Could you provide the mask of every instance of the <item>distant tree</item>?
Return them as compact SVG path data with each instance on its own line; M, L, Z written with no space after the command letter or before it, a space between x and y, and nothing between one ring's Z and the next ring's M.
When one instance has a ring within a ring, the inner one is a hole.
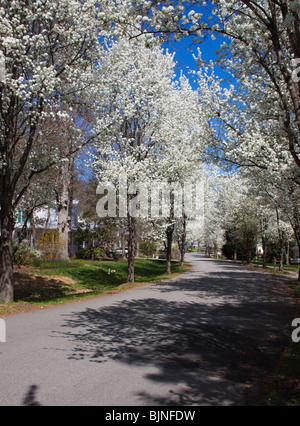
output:
M98 140L94 159L93 168L99 182L110 182L117 184L121 175L126 177L126 187L125 202L128 207L126 213L128 236L128 282L134 282L134 264L137 236L137 221L141 211L135 208L136 195L144 196L141 188L134 186L149 180L153 171L153 162L159 151L160 141L157 134L157 130L164 117L163 112L172 90L172 81L174 69L174 64L172 56L163 52L158 46L151 49L145 47L145 41L128 42L126 39L112 44L108 50L107 57L102 66L99 76L100 84L95 87L96 94L99 105L99 126L102 127L102 116L111 123ZM105 64L108 72L104 75Z

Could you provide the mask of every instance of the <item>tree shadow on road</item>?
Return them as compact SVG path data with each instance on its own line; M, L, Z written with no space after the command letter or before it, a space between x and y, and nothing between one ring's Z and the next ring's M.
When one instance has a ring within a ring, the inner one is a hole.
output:
M261 276L252 273L246 274L237 269L230 268L219 273L212 273L199 279L187 274L182 278L154 286L153 297L121 301L110 306L98 309L89 309L66 316L60 335L74 342L74 350L68 357L73 360L87 359L97 363L113 360L130 365L156 367L158 372L146 374L147 379L157 383L167 383L175 386L180 383L184 392L171 391L168 397L149 395L141 391L139 396L149 404L170 405L181 405L198 404L221 405L225 400L228 405L241 405L253 402L252 386L270 374L290 339L288 327L293 316L293 301L283 285L273 282L272 286ZM177 292L187 293L190 297L183 300L169 298Z

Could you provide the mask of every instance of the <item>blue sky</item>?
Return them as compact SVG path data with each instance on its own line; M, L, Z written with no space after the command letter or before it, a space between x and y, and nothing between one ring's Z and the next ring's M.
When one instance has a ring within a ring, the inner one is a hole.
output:
M215 33L216 40L212 40L211 35L207 32L205 39L201 39L195 36L191 36L186 38L182 38L180 42L171 41L167 44L162 46L168 48L170 52L175 52L175 61L178 63L176 72L179 77L181 69L188 78L188 69L197 71L196 61L193 58L193 52L197 57L197 49L200 48L202 55L202 59L208 63L212 60L215 62L217 58L216 52L224 42L230 43L228 38ZM205 6L198 4L194 4L192 5L184 2L186 8L186 15L190 9L198 13L201 13L203 22L207 22L210 26L216 23L221 25L217 17L212 12L215 7L210 1L207 1ZM218 66L215 66L215 73L217 77L227 80L230 76ZM189 76L192 87L196 89L196 85L192 81L192 77ZM202 40L201 44L197 43L193 43L193 39L200 41ZM228 82L224 81L224 86L228 86ZM174 3L178 3L175 0ZM189 48L191 52L188 51Z
M172 41L167 44L164 44L164 48L168 49L170 53L175 53L175 62L177 63L176 72L177 76L181 76L180 75L181 70L188 77L193 88L197 86L193 83L192 78L189 74L188 69L198 71L199 68L197 67L196 62L193 57L193 54L198 56L198 48L200 48L202 55L202 59L208 63L212 60L215 62L217 58L216 52L220 47L222 43L227 40L223 37L217 36L215 41L208 36L201 45L192 43L192 39L191 37L183 39L179 42L174 42ZM228 79L229 75L218 66L216 66L215 70L218 77L222 79ZM190 48L191 52L188 51Z

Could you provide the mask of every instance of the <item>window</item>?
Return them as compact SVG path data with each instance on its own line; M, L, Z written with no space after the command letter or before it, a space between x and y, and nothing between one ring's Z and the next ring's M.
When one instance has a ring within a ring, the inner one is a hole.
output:
M20 209L18 212L18 217L17 222L20 223L22 222L23 216L22 212Z

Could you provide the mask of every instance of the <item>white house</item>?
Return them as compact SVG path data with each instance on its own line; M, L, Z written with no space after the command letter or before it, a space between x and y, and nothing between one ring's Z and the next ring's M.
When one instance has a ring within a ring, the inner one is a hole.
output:
M29 244L31 248L34 248L34 242L39 240L42 234L46 230L53 230L58 229L58 214L56 208L50 207L44 206L46 207L37 208L34 212L34 228L29 220L27 224L27 239ZM75 254L78 250L78 246L74 243L76 230L78 229L78 201L74 199L73 206L72 219L70 241L70 252ZM21 233L25 218L23 217L23 213L20 209L18 212L17 219L15 226L13 238L16 239L20 238Z

